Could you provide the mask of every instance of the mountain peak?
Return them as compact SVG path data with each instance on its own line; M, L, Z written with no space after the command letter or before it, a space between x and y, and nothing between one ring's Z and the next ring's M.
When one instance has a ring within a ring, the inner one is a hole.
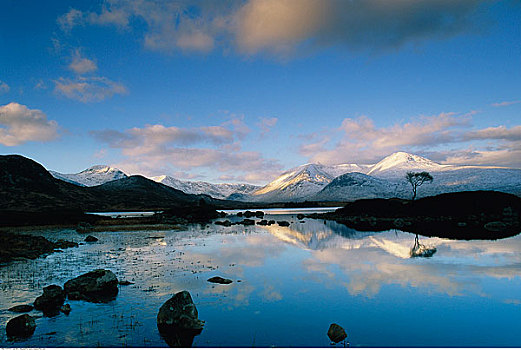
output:
M372 167L368 174L380 173L385 172L401 172L409 170L432 170L430 171L438 170L443 167L443 166L428 159L420 156L404 152L395 152L388 156L383 159Z

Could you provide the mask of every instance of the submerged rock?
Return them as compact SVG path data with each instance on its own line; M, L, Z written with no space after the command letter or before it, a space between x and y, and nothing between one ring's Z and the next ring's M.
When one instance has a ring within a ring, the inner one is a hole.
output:
M287 221L277 221L278 225L281 226L285 227L290 226L290 223Z
M66 304L61 306L60 311L67 315L71 312L71 309L70 304Z
M329 328L327 334L330 340L335 343L338 343L346 339L347 335L344 329L340 326L338 324L332 323Z
M20 313L23 313L32 311L35 308L31 305L27 304L23 304L21 305L17 305L8 309L8 311Z
M43 294L35 299L34 303L34 307L36 310L40 310L44 312L44 314L50 315L53 314L57 314L60 308L65 300L65 291L59 286L55 285L51 285L43 288Z
M228 227L233 225L232 224L229 220L224 220L226 221L215 221L215 223L214 224Z
M194 337L202 332L204 321L198 320L198 311L188 291L183 291L176 294L162 305L157 316L157 326L160 333L169 346L180 347L191 347Z
M59 240L55 242L55 247L63 249L70 248L78 247L78 243L70 241L65 240L63 239L59 239Z
M35 319L27 314L23 314L12 319L7 322L6 328L6 332L8 337L27 337L31 336L34 332L36 327Z
M236 224L241 224L246 226L255 225L255 220L249 219L245 219L241 221Z
M84 300L94 302L105 302L114 298L118 293L118 280L115 274L109 270L97 269L68 281L65 283L64 288L67 295L70 300Z
M222 284L229 284L233 282L232 280L223 278L218 276L216 276L207 280L208 282Z
M134 284L135 283L125 280L120 281L118 283L119 285L126 286Z
M85 238L85 242L97 242L99 239L94 236L90 235L89 235Z

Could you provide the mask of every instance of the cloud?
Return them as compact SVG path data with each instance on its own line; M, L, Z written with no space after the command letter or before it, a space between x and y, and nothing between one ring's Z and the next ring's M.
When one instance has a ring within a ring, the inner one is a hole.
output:
M78 49L73 54L71 62L68 67L71 70L78 74L83 74L92 72L96 71L98 67L97 66L95 62L82 56Z
M508 128L504 126L490 127L476 130L472 129L472 116L476 112L471 112L466 114L444 113L434 116L421 116L406 122L399 123L386 127L377 127L373 120L365 116L344 119L338 129L331 129L304 136L305 142L300 145L299 152L314 162L319 162L327 164L337 164L345 162L374 163L393 152L404 150L410 152L419 152L434 160L454 164L481 165L500 165L516 167L521 167L521 159L518 154L521 150L521 125ZM440 146L445 147L445 151L435 151Z
M244 135L244 126L241 120L235 119L220 126L207 126L195 128L181 128L173 126L155 125L147 125L142 128L134 128L123 131L111 130L99 130L89 132L93 137L113 148L120 149L122 154L125 158L122 162L121 167L148 174L167 173L178 171L188 171L200 168L208 169L232 176L236 179L255 182L264 181L282 168L276 161L269 159L264 159L259 152L247 151L242 150L239 141ZM134 165L139 163L139 169Z
M61 16L57 19L57 22L61 29L65 32L69 32L76 26L80 25L84 23L84 14L82 11L75 9L70 9L68 12Z
M454 129L470 125L470 114L460 115L453 113L442 113L435 116L423 116L402 124L398 123L388 127L377 127L371 119L365 116L344 119L338 129L325 131L323 136L316 134L309 138L311 140L319 138L318 141L305 143L300 146L300 153L314 161L329 164L337 164L341 162L374 162L391 153L401 149L434 146L454 142L457 138ZM330 143L331 135L340 133L340 141L331 147Z
M259 122L257 125L261 130L261 136L262 136L270 132L271 128L272 128L277 124L278 120L278 118L274 117L270 118L261 118Z
M123 95L128 93L127 89L123 84L112 81L104 77L81 77L81 76L74 79L60 77L59 79L53 81L55 84L54 92L71 99L85 103L92 102L99 102L109 98L116 94Z
M106 0L98 11L86 12L72 9L58 19L59 26L66 32L79 25L111 25L121 30L132 31L134 22L144 23L143 42L146 48L158 51L186 51L209 52L218 45L224 48L234 47L238 52L249 55L265 51L273 54L286 56L303 47L320 48L340 45L351 50L379 51L398 48L406 44L451 37L467 30L480 21L475 18L478 6L491 5L485 0L462 0L458 1L442 0L399 0L395 1L379 0L350 1L338 0L257 0L220 2L212 1L154 1Z
M8 93L10 90L10 88L8 84L2 81L0 81L0 95L3 94Z
M34 109L32 110L23 105L13 102L0 107L0 144L7 146L16 146L31 141L42 141L42 142L54 140L58 137L58 125L56 121L47 119L46 115L42 111Z
M492 105L490 106L497 107L503 107L512 105L516 104L521 103L521 100L515 100L513 101L504 101L490 104Z

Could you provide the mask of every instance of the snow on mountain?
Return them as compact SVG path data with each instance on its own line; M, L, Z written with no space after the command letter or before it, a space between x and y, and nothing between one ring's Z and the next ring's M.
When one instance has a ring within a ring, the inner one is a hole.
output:
M383 197L393 197L397 195L398 186L394 183L384 179L380 179L372 176L357 172L351 172L339 176L335 178L315 195L310 198L310 200L315 200L346 201L360 199L365 199Z
M283 174L273 181L252 194L255 201L296 201L310 196L316 193L333 180L335 176L328 173L329 167L318 164L306 164L301 166L291 169Z
M184 181L165 175L158 176L151 177L152 180L182 191L189 194L205 194L217 199L224 199L241 200L248 197L249 193L250 194L261 187L248 184L215 184L199 181Z
M420 171L429 171L427 172L441 171L449 166L436 163L428 159L415 155L403 152L397 152L390 155L371 167L367 173L369 175L381 177L401 177L405 176L406 172L411 171L419 172Z
M76 174L64 174L57 172L53 171L49 171L53 177L71 183L82 186L90 187L100 185L110 181L126 178L127 176L124 172L116 168L111 167L106 165L96 165Z

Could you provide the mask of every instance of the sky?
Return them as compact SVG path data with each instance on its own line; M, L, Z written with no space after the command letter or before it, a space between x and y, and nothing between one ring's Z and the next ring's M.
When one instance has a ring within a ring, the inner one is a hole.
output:
M285 170L309 162L325 164L356 163L372 164L397 151L411 152L443 164L491 165L521 168L521 5L520 1L440 0L333 0L153 1L149 0L53 1L0 0L0 154L21 154L61 173L76 173L98 163L112 165L130 174L153 176L165 174L185 180L265 184Z

